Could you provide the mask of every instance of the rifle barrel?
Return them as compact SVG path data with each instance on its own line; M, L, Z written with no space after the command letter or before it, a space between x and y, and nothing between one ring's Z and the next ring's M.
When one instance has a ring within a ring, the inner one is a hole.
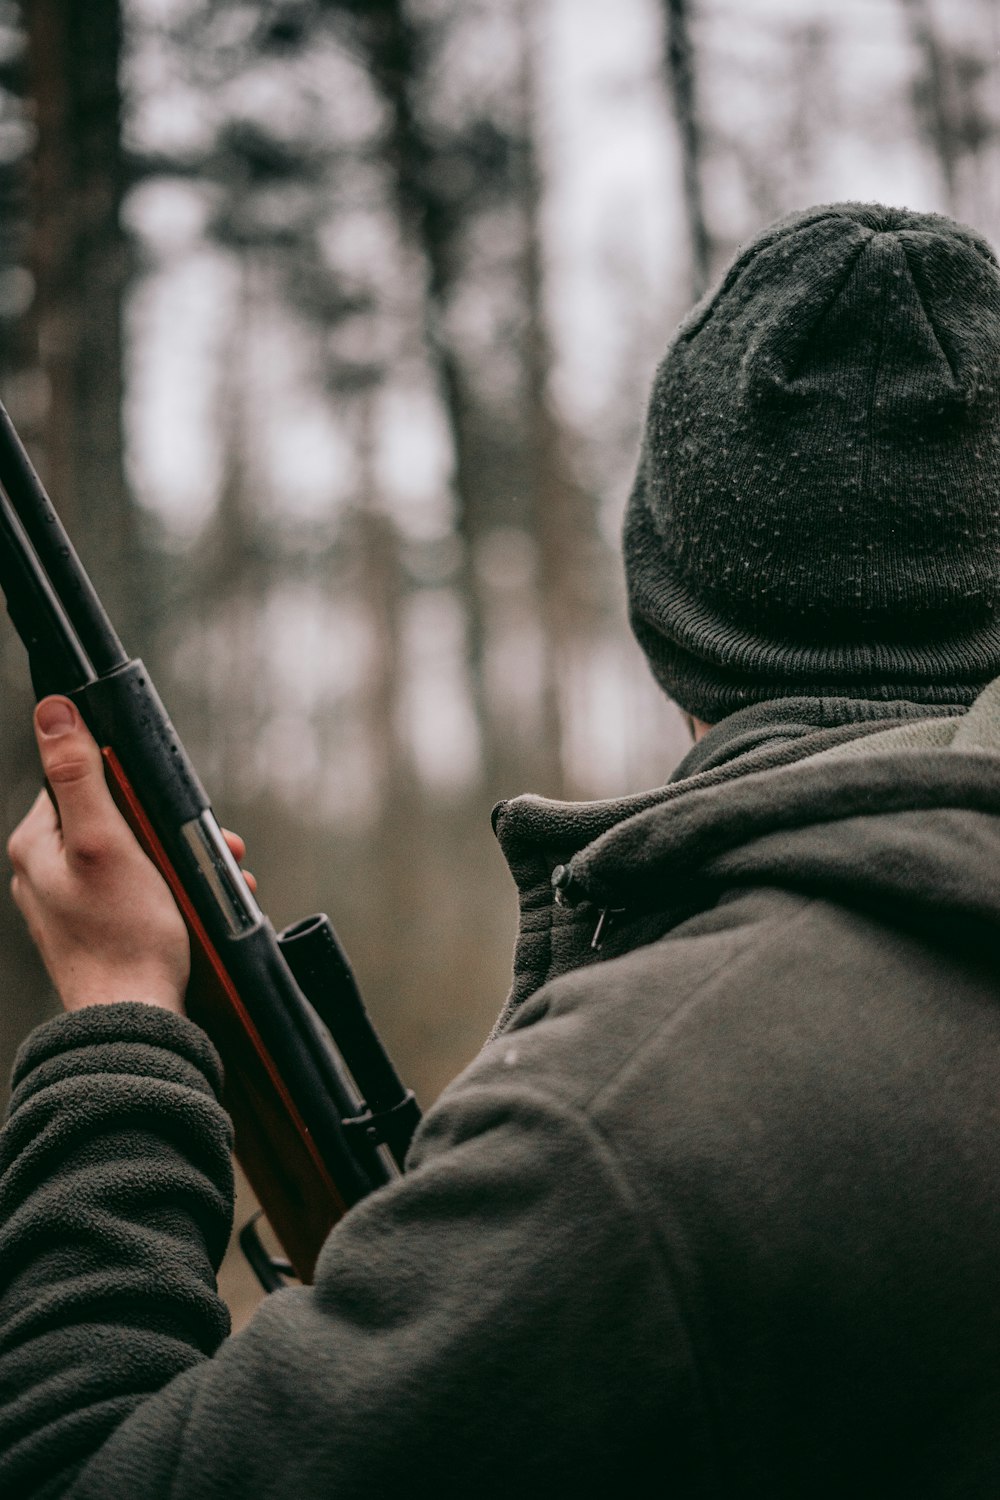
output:
M77 637L96 674L100 676L127 664L129 659L69 538L20 440L5 407L0 401L0 482Z
M29 659L43 656L51 663L59 663L60 683L51 690L72 691L92 681L95 675L90 661L44 569L41 564L7 495L0 485L0 582L10 613L21 633L29 652ZM32 659L33 675L40 667L40 660Z

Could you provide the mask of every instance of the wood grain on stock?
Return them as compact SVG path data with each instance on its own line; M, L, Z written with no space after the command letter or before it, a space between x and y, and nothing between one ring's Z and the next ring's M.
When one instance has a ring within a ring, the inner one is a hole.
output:
M122 767L112 748L102 749L108 781L115 799L141 846L167 882L188 927L191 941L192 971L187 997L187 1013L207 1032L221 1055L225 1069L224 1103L234 1122L236 1154L270 1223L301 1281L311 1281L317 1255L330 1229L346 1211L346 1205L324 1165L309 1132Z

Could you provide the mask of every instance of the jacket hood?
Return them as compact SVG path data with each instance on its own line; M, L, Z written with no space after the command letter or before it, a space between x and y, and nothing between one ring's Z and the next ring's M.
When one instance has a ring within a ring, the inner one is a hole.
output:
M785 700L745 710L718 724L692 752L669 785L634 798L590 804L553 803L531 795L500 804L493 824L520 890L522 923L515 960L514 988L500 1023L547 978L652 940L738 887L773 886L872 910L928 933L1000 928L1000 679L969 708L824 700Z

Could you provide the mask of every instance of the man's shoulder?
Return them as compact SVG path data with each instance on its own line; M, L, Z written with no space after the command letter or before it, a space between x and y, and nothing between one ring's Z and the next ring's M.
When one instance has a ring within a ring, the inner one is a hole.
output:
M992 1188L1000 1139L1000 1012L988 969L890 923L820 898L758 888L734 895L653 941L544 985L444 1097L454 1144L476 1113L496 1128L493 1149L479 1160L505 1162L518 1147L521 1176L486 1170L475 1197L481 1212L501 1198L543 1205L556 1184L560 1225L567 1217L583 1253L604 1233L618 1246L640 1240L657 1266L718 1407L730 1412L733 1445L770 1463L791 1429L807 1433L819 1451L837 1452L845 1433L882 1433L899 1413L925 1409L930 1381L935 1403L945 1403L971 1367L989 1368L1000 1326L990 1295L1000 1250L1000 1199ZM587 1260L586 1296L602 1296L618 1274L597 1259ZM529 1239L544 1247L553 1221L537 1218ZM650 1293L650 1326L659 1305Z
M941 1120L952 1119L945 1136L974 1132L968 1121L979 1119L984 1136L1000 1144L1000 1107L988 1078L1000 1075L1000 1019L987 969L873 916L820 899L766 889L739 893L659 939L549 982L522 1009L516 1022L494 1040L466 1076L466 1085L522 1086L586 1117L622 1158L624 1171L651 1189L652 1202L677 1201L670 1184L700 1173L725 1200L735 1183L747 1214L758 1191L792 1205L819 1174L849 1197L884 1147L896 1151L908 1170L942 1147ZM850 1139L851 1157L830 1161L831 1143ZM872 1192L886 1189L875 1171Z
M652 940L636 942L626 933L614 933L618 953L551 980L518 1010L512 1023L485 1050L474 1071L516 1064L584 1109L598 1109L602 1099L630 1091L648 1070L660 1079L679 1070L688 1078L697 1054L701 1068L723 1066L728 1055L759 1044L778 1016L806 1030L821 995L828 1020L832 1003L853 1009L875 956L888 957L901 982L922 959L891 942L883 925L825 901L774 889L739 891Z

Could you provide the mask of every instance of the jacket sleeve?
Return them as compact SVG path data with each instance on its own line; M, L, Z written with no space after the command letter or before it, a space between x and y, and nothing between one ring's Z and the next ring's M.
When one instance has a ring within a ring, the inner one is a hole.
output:
M225 1245L230 1199L224 1118L213 1096L214 1064L202 1035L189 1023L127 1007L127 1018L76 1016L50 1023L29 1043L5 1141L0 1249L7 1271L0 1317L0 1494L80 1500L210 1500L243 1494L285 1500L359 1495L592 1493L620 1482L623 1453L638 1474L673 1443L678 1493L699 1494L703 1458L699 1401L682 1322L662 1258L601 1135L585 1118L511 1078L487 1054L427 1116L408 1175L355 1208L331 1235L320 1258L315 1286L271 1295L239 1336L227 1340L212 1273Z

